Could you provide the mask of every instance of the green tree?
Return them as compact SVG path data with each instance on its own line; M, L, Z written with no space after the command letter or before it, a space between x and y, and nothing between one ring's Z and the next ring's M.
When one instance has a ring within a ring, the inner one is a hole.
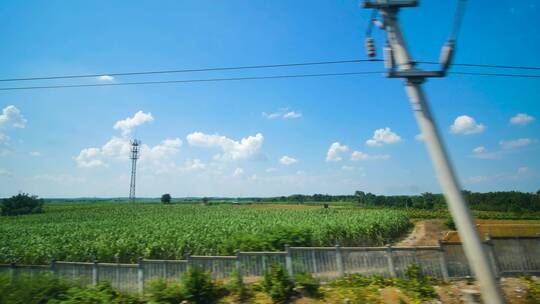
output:
M22 215L26 214L41 213L43 212L43 200L34 195L30 195L26 193L20 193L7 199L3 199L0 206L2 216L3 215L11 216L16 215Z
M171 195L167 193L168 194L163 194L161 197L161 202L164 204L170 204L171 202Z

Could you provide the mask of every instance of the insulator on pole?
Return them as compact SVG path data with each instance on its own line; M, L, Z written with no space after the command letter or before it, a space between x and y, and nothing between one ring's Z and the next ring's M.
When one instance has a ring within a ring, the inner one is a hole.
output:
M440 64L443 71L446 71L450 65L452 61L454 53L455 48L455 44L454 40L449 40L443 47L441 51L440 60Z
M384 25L383 22L382 22L379 20L378 19L374 19L373 21L374 22L372 23L380 29L384 29Z
M388 43L387 43L384 48L383 50L384 62L385 68L389 69L393 69L394 67L394 60L393 53L392 49Z
M367 37L365 43L366 50L368 57L370 57L372 58L376 56L376 52L374 43L374 39L371 37Z

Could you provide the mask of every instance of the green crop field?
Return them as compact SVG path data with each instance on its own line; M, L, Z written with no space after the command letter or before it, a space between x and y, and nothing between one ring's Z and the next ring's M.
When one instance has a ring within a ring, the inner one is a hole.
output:
M52 259L72 261L90 261L95 258L101 261L114 261L117 255L122 262L133 262L139 257L149 258L180 259L188 253L195 255L233 254L235 249L248 250L283 250L285 243L294 246L331 246L338 244L346 246L381 245L406 233L413 226L405 212L397 210L369 210L357 208L282 208L223 205L205 206L189 204L164 205L160 204L90 203L86 204L47 204L45 213L13 217L0 217L0 263L45 263Z

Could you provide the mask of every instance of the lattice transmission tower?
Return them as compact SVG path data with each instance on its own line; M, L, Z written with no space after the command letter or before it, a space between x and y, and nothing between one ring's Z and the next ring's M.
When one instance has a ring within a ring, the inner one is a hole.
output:
M131 141L131 153L130 158L132 161L131 179L130 183L130 187L129 198L131 202L135 202L136 186L136 164L139 157L139 148L141 143L139 140L135 139Z

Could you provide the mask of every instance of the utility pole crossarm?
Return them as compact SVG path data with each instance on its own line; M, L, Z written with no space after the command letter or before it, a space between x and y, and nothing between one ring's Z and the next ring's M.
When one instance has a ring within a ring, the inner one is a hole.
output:
M392 0L380 0L376 2L367 1L363 4L365 8L378 9L383 18L383 25L389 46L390 62L395 62L397 70L392 67L388 73L388 78L405 78L405 88L417 121L433 163L437 176L463 244L464 251L470 266L478 280L484 303L495 304L501 304L505 302L479 235L471 213L464 199L458 182L438 130L431 113L422 85L426 78L433 77L441 77L445 76L445 71L423 71L415 67L415 62L409 52L399 25L397 16L400 8L405 7L413 7L417 5L417 1Z

